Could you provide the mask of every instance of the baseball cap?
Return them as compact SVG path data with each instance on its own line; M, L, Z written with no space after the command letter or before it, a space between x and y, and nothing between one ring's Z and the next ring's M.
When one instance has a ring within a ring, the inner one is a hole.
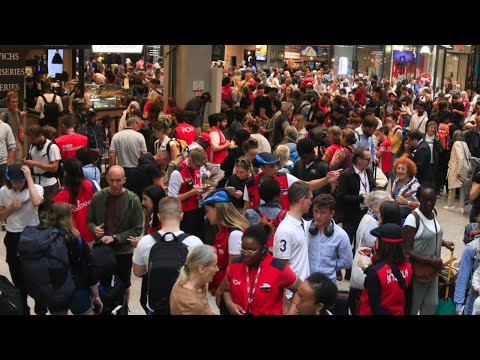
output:
M211 143L211 137L208 133L202 132L199 135L199 139L201 139L208 142L209 143Z
M397 94L393 91L389 93L388 96L394 95L393 96L397 97Z
M279 162L279 157L273 154L266 152L261 152L255 156L255 159L259 164L264 165L271 165L275 164Z
M200 206L204 206L205 204L209 204L223 202L230 202L230 199L228 195L225 190L220 190L218 191L213 193L200 203Z
M370 233L372 235L383 241L391 243L400 243L404 241L402 235L402 227L396 224L388 223L389 224L384 224L378 227L371 230Z
M23 164L13 164L9 166L8 165L6 172L6 179L12 182L20 182L25 180L25 177L21 169L22 165Z

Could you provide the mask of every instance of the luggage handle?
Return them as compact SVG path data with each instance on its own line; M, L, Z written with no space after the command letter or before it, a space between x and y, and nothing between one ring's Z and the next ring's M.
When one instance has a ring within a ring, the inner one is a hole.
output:
M450 281L451 277L453 260L454 254L454 245L451 250L451 253L449 263L449 268L447 278L447 285L446 287L445 298L443 299L447 300L448 298Z

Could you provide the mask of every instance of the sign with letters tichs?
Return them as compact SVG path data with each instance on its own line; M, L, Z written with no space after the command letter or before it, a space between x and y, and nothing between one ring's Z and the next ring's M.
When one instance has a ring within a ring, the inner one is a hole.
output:
M15 90L19 93L19 101L18 108L23 109L25 74L25 49L2 46L0 44L0 107L6 107L6 96L8 91Z

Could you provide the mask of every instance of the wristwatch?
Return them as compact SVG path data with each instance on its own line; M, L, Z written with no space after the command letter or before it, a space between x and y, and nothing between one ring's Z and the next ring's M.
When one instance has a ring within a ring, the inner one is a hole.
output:
M118 241L118 236L115 234L113 235L112 236L114 242Z
M411 201L409 200L407 203L408 206L410 206Z

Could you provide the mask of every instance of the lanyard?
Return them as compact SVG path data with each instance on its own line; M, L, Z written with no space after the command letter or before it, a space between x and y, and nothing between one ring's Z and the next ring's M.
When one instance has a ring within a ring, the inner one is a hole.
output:
M363 181L361 175L360 177L360 173L359 175L361 183L365 192L367 192L367 181L368 181L366 176L366 172L364 170L364 180L366 181Z
M250 283L249 268L250 267L246 266L246 282L248 298L247 314L251 313L250 312L250 308L253 301L254 295L256 290L256 286L258 282L260 273L261 271L261 265L260 265L256 273L252 288L251 290L250 287Z

